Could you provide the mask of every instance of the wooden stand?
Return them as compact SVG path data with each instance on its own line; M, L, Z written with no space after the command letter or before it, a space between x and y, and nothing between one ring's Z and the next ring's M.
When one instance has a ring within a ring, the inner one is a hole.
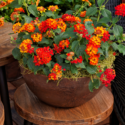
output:
M4 116L5 118L4 113L4 108L2 103L0 99L0 125L4 125Z
M16 37L17 37L17 34L11 35L9 35L9 33L13 33L12 28L12 24L10 23L4 23L6 24L2 27L0 27L0 87L1 99L3 103L5 110L5 125L12 125L12 118L11 114L10 105L8 91L7 82L6 78L5 65L13 61L14 61L14 59L12 55L12 51L15 46L16 45L12 45L10 42L11 40L11 36Z
M113 103L114 101L112 93L105 87L103 87L97 95L92 99L88 102L78 107L72 108L58 108L50 106L40 101L29 89L26 84L23 84L17 89L14 95L14 99L16 111L20 114L19 115L28 121L34 123L34 124L47 125L91 125L96 124L106 119L111 113L113 109Z

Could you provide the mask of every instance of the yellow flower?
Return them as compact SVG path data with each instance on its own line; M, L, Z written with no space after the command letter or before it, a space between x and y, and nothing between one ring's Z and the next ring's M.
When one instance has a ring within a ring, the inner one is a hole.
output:
M102 37L105 31L105 27L104 29L101 25L101 27L96 27L94 32L98 37Z
M20 33L21 25L22 27L21 23L17 22L19 23L15 23L12 28L13 32L16 33Z
M57 5L53 6L55 5L52 5L48 7L48 10L52 11L52 12L57 10L58 9L59 9Z
M41 12L39 13L42 13L46 11L46 9L42 6L38 7L37 6L37 10Z

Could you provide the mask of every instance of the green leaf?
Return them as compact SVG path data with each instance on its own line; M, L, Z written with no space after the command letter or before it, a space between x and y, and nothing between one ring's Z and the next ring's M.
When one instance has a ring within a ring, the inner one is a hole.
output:
M70 63L70 61L66 60L65 59L65 63Z
M81 6L82 5L76 4L75 6L75 10L79 9Z
M57 63L61 64L62 62L63 64L63 58L59 55L61 54L56 54L55 57L57 59Z
M74 65L76 64L71 64L71 72L74 74L78 74L78 71L76 66Z
M22 6L21 4L18 4L18 0L14 0L13 2L8 5L13 8L18 8Z
M115 36L114 35L110 35L110 40L115 40Z
M115 36L117 39L122 37L123 32L123 28L121 26L117 25L116 24L113 28L113 32Z
M63 63L59 64L62 66L62 69L70 70L70 64Z
M26 15L22 15L22 16L24 19L26 23L30 23L33 19L30 17Z
M72 51L69 49L64 49L64 52L68 53Z
M41 42L38 42L38 44L49 44L49 39L47 39L44 37L43 37Z
M45 65L48 66L50 69L51 65L51 60L50 62Z
M45 12L46 16L49 17L54 17L54 13L51 11L47 11L49 12Z
M98 53L99 53L103 55L104 54L102 49L100 48L98 48Z
M71 49L74 51L76 47L77 45L78 47L79 43L78 41L73 41L71 45Z
M112 15L111 11L107 10L108 9L103 9L101 13L102 13L103 16L109 18L111 21Z
M16 41L17 44L21 44L22 42L23 41L19 38L17 38Z
M33 61L34 59L32 57L28 59L27 64L28 68L33 71L35 66L35 65Z
M110 18L106 17L104 17L100 19L98 23L106 23L110 22Z
M38 71L42 70L44 66L42 65L40 66L34 66L34 74L37 74Z
M101 84L101 83L99 79L94 79L94 87L95 89L99 89L99 88Z
M115 51L118 49L118 46L114 41L111 46L112 46Z
M119 16L115 17L114 17L112 21L113 25L117 23L119 19Z
M46 17L44 16L42 16L38 19L41 21L45 21L46 19Z
M74 32L74 27L70 27L72 28L67 28L67 29L64 34L68 34L68 37L75 38L76 36L76 32Z
M95 74L97 70L97 67L96 66L88 65L87 64L87 69L86 67L87 72L91 74Z
M73 10L67 10L66 13L69 14L73 14Z
M90 92L93 92L94 87L94 83L90 80L89 84L89 88Z
M86 68L84 63L83 62L81 63L76 64L76 67L79 68Z
M67 55L66 57L66 54L61 54L60 56L65 59L66 59Z
M38 17L38 13L36 5L32 5L28 6L28 9L30 13L36 17Z
M44 67L43 70L44 73L47 77L49 75L50 71L48 67Z
M21 56L20 49L16 47L16 48L13 49L12 54L13 55L15 59L20 60L21 58Z
M75 52L78 57L81 56L83 56L85 52L86 46L84 45L80 45L79 47L75 49Z
M122 52L124 56L125 54L125 46L121 44L119 46L118 44L118 49L121 54Z
M97 10L97 8L95 7L89 7L91 8L87 9L86 16L91 16L96 14Z
M94 33L94 27L91 25L92 22L88 21L88 22L85 22L85 26L88 32L88 34L93 34ZM89 23L90 22L90 23Z
M27 62L27 58L25 57L23 57L23 65L26 66Z
M102 4L106 1L104 0L97 0L97 3L99 7L103 5Z

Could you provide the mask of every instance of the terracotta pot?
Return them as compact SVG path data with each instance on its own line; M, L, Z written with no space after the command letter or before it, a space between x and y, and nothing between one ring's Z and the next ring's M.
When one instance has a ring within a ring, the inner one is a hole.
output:
M46 82L48 78L47 76L38 74L36 75L35 76L32 72L31 74L22 74L26 82L26 83L32 92L42 101L50 105L58 107L75 107L79 106L88 101L92 98L101 90L102 86L98 89L94 90L94 92L90 92L88 88L88 86L90 79L89 77L78 78L77 81L72 79L69 79L65 78L61 80L58 86L57 85L57 81L49 81L47 84ZM24 69L22 67L21 69L22 73Z

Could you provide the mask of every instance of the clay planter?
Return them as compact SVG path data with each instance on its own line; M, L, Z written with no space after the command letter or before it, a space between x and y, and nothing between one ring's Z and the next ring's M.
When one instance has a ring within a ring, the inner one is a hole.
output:
M94 90L94 92L90 92L88 88L88 86L90 79L89 77L78 78L78 80L69 79L65 78L61 80L58 86L56 81L49 81L47 84L46 82L48 78L47 76L38 74L36 75L35 76L32 72L31 74L22 74L26 82L26 83L32 92L42 101L50 105L58 107L75 107L79 106L88 101L92 98L101 90L102 86L98 89ZM23 68L21 68L22 73L23 72Z

